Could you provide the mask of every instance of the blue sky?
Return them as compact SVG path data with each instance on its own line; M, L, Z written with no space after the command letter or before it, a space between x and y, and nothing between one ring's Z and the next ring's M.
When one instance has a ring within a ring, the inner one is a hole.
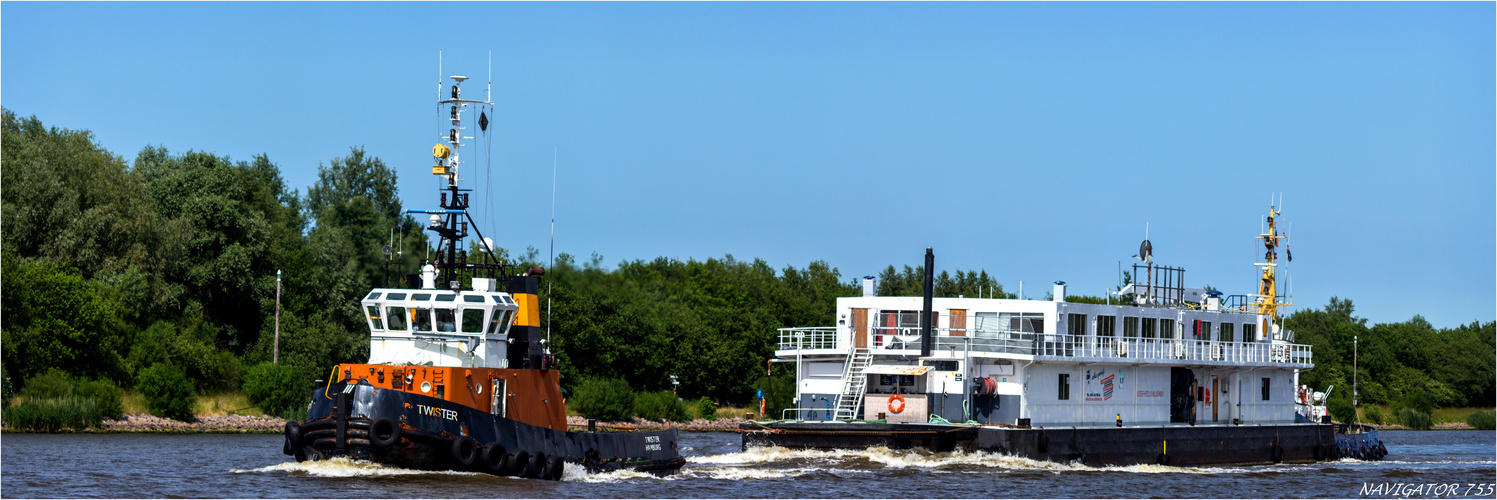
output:
M401 195L410 208L435 208L437 180L428 171L440 124L435 107L439 49L445 75L468 74L467 97L483 89L491 50L496 115L491 163L473 155L463 176L480 188L492 168L495 238L500 246L548 248L553 151L558 165L556 250L583 256L598 252L610 266L626 259L735 257L764 259L777 268L823 259L850 278L921 261L925 246L933 246L940 269L987 269L1008 289L1039 299L1056 279L1069 282L1073 293L1098 295L1113 285L1148 228L1158 262L1187 268L1186 284L1250 294L1255 281L1255 241L1272 193L1282 193L1296 258L1292 266L1296 308L1323 307L1332 295L1354 300L1359 316L1386 323L1421 314L1439 327L1493 318L1497 295L1497 156L1494 3L351 3L2 3L0 11L0 100L7 109L59 127L90 129L104 147L130 160L146 145L207 151L244 161L262 152L279 165L289 185L305 192L321 164L359 145L398 169Z

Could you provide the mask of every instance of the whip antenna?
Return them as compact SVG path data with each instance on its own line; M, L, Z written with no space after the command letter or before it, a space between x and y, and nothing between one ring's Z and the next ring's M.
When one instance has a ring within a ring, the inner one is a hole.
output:
M553 153L553 178L551 226L549 265L554 270L554 251L555 217L556 182L557 160L557 154L558 150L554 146ZM551 341L551 315L552 293L552 285L554 279L547 281L548 294L547 299L547 344L550 345Z

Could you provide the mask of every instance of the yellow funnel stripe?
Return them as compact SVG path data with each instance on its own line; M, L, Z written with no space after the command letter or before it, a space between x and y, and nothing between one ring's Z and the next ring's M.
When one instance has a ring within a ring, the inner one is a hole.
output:
M516 314L516 318L513 323L514 326L521 326L540 327L538 298L535 294L517 293L511 295L518 307Z

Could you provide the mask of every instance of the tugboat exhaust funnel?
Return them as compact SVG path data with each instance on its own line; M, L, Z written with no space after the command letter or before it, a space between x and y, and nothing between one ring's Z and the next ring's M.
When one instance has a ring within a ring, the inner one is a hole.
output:
M931 357L934 345L932 334L932 330L935 319L933 312L933 252L931 247L927 247L924 264L924 289L921 328L921 357Z

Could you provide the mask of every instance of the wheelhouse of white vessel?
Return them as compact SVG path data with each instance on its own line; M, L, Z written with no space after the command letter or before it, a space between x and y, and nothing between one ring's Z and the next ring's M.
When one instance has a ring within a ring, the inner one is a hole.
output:
M506 368L508 332L518 309L516 301L508 293L492 291L493 286L482 279L475 279L478 290L457 291L437 289L376 289L369 293L361 303L371 334L370 364L453 366Z

